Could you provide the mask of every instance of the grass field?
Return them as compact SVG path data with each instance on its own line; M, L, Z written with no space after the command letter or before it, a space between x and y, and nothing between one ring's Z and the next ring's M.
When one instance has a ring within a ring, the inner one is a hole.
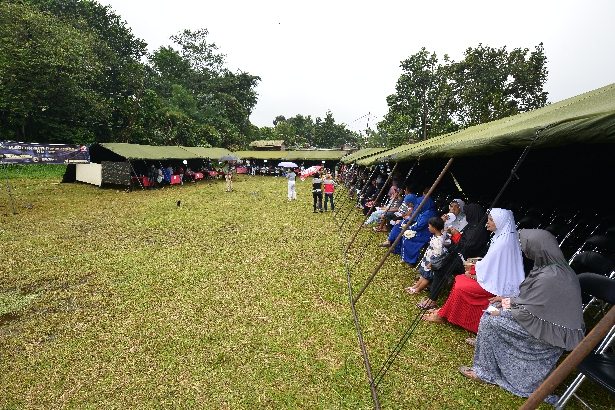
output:
M24 174L11 169L10 184L17 212L14 216L6 187L0 197L0 409L72 409L199 408L226 409L373 409L373 404L349 302L345 260L342 248L363 218L339 195L336 213L312 214L309 182L298 182L298 202L287 202L285 178L238 176L233 193L224 193L224 181L205 181L153 191L128 191L78 184L61 184L61 172ZM381 407L388 409L515 409L525 401L491 385L473 382L460 376L456 367L472 363L472 348L462 341L471 334L459 327L421 323L377 388ZM404 292L415 273L402 266L398 257L390 257L356 306L373 370L377 372L417 313L416 304L421 298ZM361 288L385 252L376 245L385 235L362 230L348 256L354 293ZM586 381L583 395L599 409L615 407L603 391ZM337 227L347 215L351 215L341 231ZM581 408L576 402L568 408Z

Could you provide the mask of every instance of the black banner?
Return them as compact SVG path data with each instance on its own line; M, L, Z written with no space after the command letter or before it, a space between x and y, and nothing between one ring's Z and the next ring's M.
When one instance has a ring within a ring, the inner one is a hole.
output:
M82 145L52 144L23 143L19 142L4 142L0 141L0 161L9 164L66 164L89 163L89 147Z

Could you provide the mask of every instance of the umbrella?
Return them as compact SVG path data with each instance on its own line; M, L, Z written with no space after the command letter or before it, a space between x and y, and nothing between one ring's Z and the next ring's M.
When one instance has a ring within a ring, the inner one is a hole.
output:
M278 167L297 168L298 166L298 165L292 162L288 162L284 161L286 162L280 162L278 165Z
M220 162L235 161L239 161L239 158L236 156L232 154L228 154L223 156L219 159Z
M303 180L308 177L315 174L316 173L323 167L319 165L317 166L313 166L301 172L300 178Z

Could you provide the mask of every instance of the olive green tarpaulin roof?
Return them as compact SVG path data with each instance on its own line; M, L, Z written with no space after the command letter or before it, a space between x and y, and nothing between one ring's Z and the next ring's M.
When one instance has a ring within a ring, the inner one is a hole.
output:
M259 140L255 141L252 141L249 145L249 146L254 147L280 147L284 144L284 140Z
M341 163L348 164L359 160L382 152L388 150L385 148L363 148L342 158Z
M276 160L283 159L287 155L288 151L238 151L232 153L242 159L259 159Z
M287 155L283 158L289 161L306 160L338 160L348 153L346 151L330 150L307 150L303 151L286 151Z
M358 165L369 165L391 161L396 162L409 161L418 158L453 157L490 154L529 145L534 138L537 130L546 127L540 134L534 147L548 147L566 145L574 143L615 143L615 83L596 90L550 105L524 113L472 127L413 144L401 146L374 156L357 161Z
M189 152L182 148L177 146L156 146L121 143L100 143L101 146L119 155L128 159L141 159L156 160L179 159L192 159L199 158L199 156L193 153Z
M191 153L196 155L201 158L209 158L213 160L217 160L223 156L232 153L228 149L222 148L216 148L194 147L188 147L182 146L183 149Z

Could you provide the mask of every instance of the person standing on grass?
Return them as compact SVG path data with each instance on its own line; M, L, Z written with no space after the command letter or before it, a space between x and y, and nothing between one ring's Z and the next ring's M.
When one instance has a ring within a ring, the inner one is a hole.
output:
M312 182L313 204L313 213L322 212L322 180L319 172L317 172Z
M289 170L286 175L286 177L288 181L288 201L295 200L297 199L296 192L296 174L293 169L289 169Z
M225 177L226 183L226 187L225 191L227 192L231 192L233 191L232 180L233 176L233 172L232 168L230 164L228 164L226 170Z
M334 212L334 199L333 199L335 188L337 185L333 180L331 174L327 173L323 182L325 195L324 210L326 213L327 209L327 204L330 200L331 206L331 211Z

